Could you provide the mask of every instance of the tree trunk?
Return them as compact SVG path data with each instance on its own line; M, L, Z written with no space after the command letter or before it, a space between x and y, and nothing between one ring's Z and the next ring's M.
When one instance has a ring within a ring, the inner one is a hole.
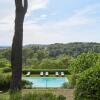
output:
M15 24L15 32L12 45L11 59L12 73L12 78L10 86L10 90L12 91L16 91L20 89L21 82L22 72L22 51L23 37L23 24L25 15L27 11L27 7L28 3L27 0L24 0L24 4L23 5L22 0L15 0L16 9Z

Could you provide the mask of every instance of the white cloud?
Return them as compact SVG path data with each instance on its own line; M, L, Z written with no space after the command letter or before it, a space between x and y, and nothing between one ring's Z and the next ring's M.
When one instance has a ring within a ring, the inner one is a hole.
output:
M88 6L84 8L79 10L75 10L75 14L76 12L78 16L81 15L88 14L86 15L93 13L95 13L97 9L98 11L100 8L100 3L97 4L93 4Z
M81 9L74 12L73 15L68 18L64 19L64 20L55 22L49 21L46 23L37 24L38 21L39 23L39 19L31 20L30 20L24 24L24 44L35 43L50 43L59 42L74 41L75 36L79 39L81 36L82 30L80 34L78 33L81 31L76 31L77 28L89 26L95 24L93 25L97 24L95 22L96 19L90 17L90 16L87 15L90 14L96 11L100 6L99 4L97 4L95 5L89 6ZM6 44L10 43L11 45L12 40L14 25L14 14L13 14L13 15L9 13L3 15L2 20L0 20L0 44L2 43ZM31 16L32 12L38 9L45 8L47 5L49 0L29 0L29 6L28 13L26 17ZM45 14L44 14L43 14L39 17L41 18L45 18L49 16ZM11 13L13 12L14 13L14 8ZM91 33L95 33L93 32L91 31ZM77 34L79 35L75 35L75 34ZM71 38L71 39L69 38L70 36ZM79 40L75 40L78 41L80 41ZM55 12L54 15L56 14Z
M0 5L5 5L4 6L2 9L2 6L0 6L1 9L0 10L0 46L2 44L7 45L11 44L13 35L14 33L14 24L15 10L15 6L13 5L15 5L13 0L11 2L8 0L2 0L4 1L1 0L0 3ZM28 0L29 5L28 8L27 16L26 17L30 16L32 12L33 11L41 8L45 8L48 2L48 0ZM28 21L31 22L33 21Z
M5 5L5 7L1 8L0 13L0 20L1 18L0 23L13 23L14 22L15 12L15 4L13 0L11 1L13 2L9 2L9 0L2 0L4 1L0 1L1 6L2 5ZM26 17L31 16L32 12L39 9L44 8L46 7L49 1L50 0L28 0L28 10L26 16ZM45 16L43 15L42 17L46 17L46 14Z
M42 18L47 18L49 16L45 14L43 14L39 17Z
M88 14L93 12L98 8L100 7L97 5L91 5L93 6L89 6L84 8L79 11L75 12L73 15L68 18L65 19L61 21L55 22L50 22L46 23L39 25L41 24L36 24L36 23L25 25L24 34L24 43L29 43L28 41L30 41L30 43L50 43L58 42L62 41L60 42L65 42L71 39L68 39L68 38L70 35L73 42L73 40L75 41L75 33L76 35L79 40L76 40L77 41L81 40L79 38L81 37L81 33L83 34L85 34L81 31L75 31L78 29L80 30L80 27L84 27L85 25L85 27L89 26L94 25L96 24L95 19L90 17L91 16L87 16ZM89 30L86 32L85 32L87 35L88 31L90 31L94 34L96 32ZM67 39L66 41L66 37L67 35ZM96 9L93 9L94 8ZM88 41L88 38L87 39Z
M35 10L41 9L42 8L46 8L47 4L48 4L49 0L29 0L29 4L28 9L27 16L31 16L32 12Z

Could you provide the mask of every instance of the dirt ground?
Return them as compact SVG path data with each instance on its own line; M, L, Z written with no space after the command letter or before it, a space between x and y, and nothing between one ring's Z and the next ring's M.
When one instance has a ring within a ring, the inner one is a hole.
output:
M73 91L75 90L71 89L59 89L61 90L56 90L56 94L60 94L65 96L66 98L66 100L73 100Z

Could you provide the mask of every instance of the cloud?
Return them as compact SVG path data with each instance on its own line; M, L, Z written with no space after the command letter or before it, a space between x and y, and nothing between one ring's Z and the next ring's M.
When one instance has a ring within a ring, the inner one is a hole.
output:
M6 6L1 9L3 10L0 10L0 15L1 13L0 17L1 21L0 19L0 23L11 23L12 22L13 23L14 22L15 12L15 5L13 0L11 1L13 2L9 2L9 0L2 0L4 1L0 1L1 6L2 5L4 5ZM26 16L27 17L31 16L32 12L39 9L45 8L47 5L49 0L28 0L28 10Z
M42 18L47 18L49 16L45 14L43 14L39 17Z
M75 38L77 38L76 42L77 41L79 41L81 36L83 35L81 34L91 34L89 33L87 32L91 32L92 35L93 34L96 32L94 31L90 29L87 30L87 27L93 25L94 25L94 29L95 31L96 21L96 20L93 16L93 18L89 16L88 15L100 8L99 3L97 6L97 4L95 5L87 6L82 9L76 11L76 9L72 16L69 17L61 21L53 21L55 22L49 21L46 23L39 24L35 23L30 23L32 24L28 23L29 24L25 25L24 34L24 42L25 44L29 42L27 41L30 41L30 43L48 43L61 42L65 42L69 40L70 41L75 41ZM87 41L90 38L91 42L92 41L94 37L90 36L89 38L88 36ZM84 41L86 40L81 38L83 42ZM86 31L82 31L84 30L84 26ZM69 37L71 36L71 39L68 38ZM66 37L67 35L67 40L66 41ZM43 15L44 17L46 16L44 15Z
M14 33L14 26L15 12L15 5L13 0L9 1L10 0L2 0L4 1L1 0L0 3L1 6L0 7L1 8L0 11L0 46L2 44L6 45L11 44L13 35ZM32 12L39 9L44 8L45 8L48 2L48 0L28 0L29 3L28 10L26 17L31 16ZM45 17L47 16L43 16L41 17ZM29 23L31 22L33 21L29 21Z
M99 4L95 4L93 5L87 6L83 8L74 11L74 12L71 16L67 17L66 18L59 21L54 20L56 21L49 20L45 22L39 23L41 18L42 21L43 19L49 17L44 12L40 17L33 20L29 19L28 21L26 20L25 19L24 28L24 44L35 43L39 44L43 43L43 44L47 43L64 42L64 43L68 41L75 41L75 38L77 42L78 41L81 39L83 40L81 41L85 41L85 39L81 38L80 38L84 32L85 31L85 35L89 32L93 33L94 35L95 31L94 32L93 29L88 29L88 26L94 25L94 30L97 25L95 17L89 16L90 14L94 14L99 8L100 10L100 6ZM13 12L13 14L8 13L3 15L2 20L0 20L0 44L2 43L7 44L11 44L14 31L14 8L11 13ZM43 8L47 7L49 0L29 0L29 7L27 16L26 16L27 18L32 15L32 12L41 9L45 9ZM90 36L92 40L93 40L94 37L91 37L91 35ZM56 15L56 12L52 14ZM85 30L84 29L85 26ZM100 32L99 30L98 32Z
M41 9L46 8L47 5L49 1L50 0L29 0L29 4L28 9L27 16L31 16L31 15L33 11L43 8Z
M89 5L82 9L76 10L75 9L75 13L77 13L77 16L87 14L88 15L89 14L93 14L98 10L100 9L100 3L96 4Z

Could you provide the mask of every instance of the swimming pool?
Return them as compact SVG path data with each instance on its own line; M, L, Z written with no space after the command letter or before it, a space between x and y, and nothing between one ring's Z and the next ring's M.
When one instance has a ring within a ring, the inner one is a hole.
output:
M33 88L37 87L44 88L55 88L60 87L64 84L62 83L66 83L64 82L68 83L68 79L64 77L25 77L22 79L27 80L33 83L32 86Z

